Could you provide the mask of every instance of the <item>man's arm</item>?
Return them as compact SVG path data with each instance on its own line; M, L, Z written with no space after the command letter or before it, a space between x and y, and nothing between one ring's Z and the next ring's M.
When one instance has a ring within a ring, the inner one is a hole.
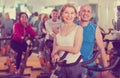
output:
M96 32L96 41L101 53L102 61L103 59L103 64L105 67L108 66L106 55L106 54L103 42L102 35L100 31L99 27L97 27Z
M47 33L48 34L53 34L52 29L47 20L45 23L45 25Z

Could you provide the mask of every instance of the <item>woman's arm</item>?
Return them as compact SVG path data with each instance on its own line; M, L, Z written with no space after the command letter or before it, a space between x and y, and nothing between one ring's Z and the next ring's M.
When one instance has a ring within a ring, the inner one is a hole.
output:
M55 46L53 51L54 53L58 53L60 51L65 51L75 54L79 52L80 52L81 44L82 46L83 35L83 31L82 27L79 27L77 30L76 35L75 33L74 45L72 46Z
M34 36L35 39L37 37L37 33L35 31L32 27L33 26L28 25L27 28L28 26L29 34L33 36Z
M53 42L54 40L53 45L53 50L51 56L53 64L54 63L60 59L59 55L56 51L55 53L54 50L57 45L56 41L56 37L55 35Z
M56 53L57 55L57 52L55 52L56 47L57 47L56 37L55 35L53 42L53 48L52 55L53 57Z

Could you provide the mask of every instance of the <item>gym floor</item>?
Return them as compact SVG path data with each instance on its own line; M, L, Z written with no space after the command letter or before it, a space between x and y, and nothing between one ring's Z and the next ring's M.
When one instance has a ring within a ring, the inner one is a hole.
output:
M25 69L25 74L30 74L30 76L26 78L37 78L38 75L41 75L39 74L43 72L40 70L41 66L39 60L38 54L34 53L28 58L27 64L28 68ZM5 65L4 64L6 61L7 56L0 56L0 75L8 75L10 74L4 71L1 70L6 70L8 67Z

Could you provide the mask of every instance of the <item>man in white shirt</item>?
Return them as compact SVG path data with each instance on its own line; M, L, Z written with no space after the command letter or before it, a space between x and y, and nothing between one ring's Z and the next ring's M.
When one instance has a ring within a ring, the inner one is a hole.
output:
M61 20L58 19L58 15L59 13L57 9L53 9L51 15L51 19L47 20L45 24L45 25L47 32L47 39L49 39L53 40L53 38L55 35L56 34L59 32L59 28L60 28L62 23Z
M54 37L59 31L59 29L62 25L61 19L60 21L58 18L59 11L57 9L53 9L51 13L51 18L45 22L46 32L47 30L46 40L45 44L50 50L50 54L49 58L51 67L53 68L53 65L51 61L51 55L53 48L53 41Z

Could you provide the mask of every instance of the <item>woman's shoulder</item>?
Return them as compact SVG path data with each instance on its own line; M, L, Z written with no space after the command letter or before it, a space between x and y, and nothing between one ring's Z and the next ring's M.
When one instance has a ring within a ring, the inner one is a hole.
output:
M76 28L79 30L83 30L83 28L81 26L77 25L76 24Z
M83 28L80 26L75 24L75 26L77 33L79 33L83 32Z

